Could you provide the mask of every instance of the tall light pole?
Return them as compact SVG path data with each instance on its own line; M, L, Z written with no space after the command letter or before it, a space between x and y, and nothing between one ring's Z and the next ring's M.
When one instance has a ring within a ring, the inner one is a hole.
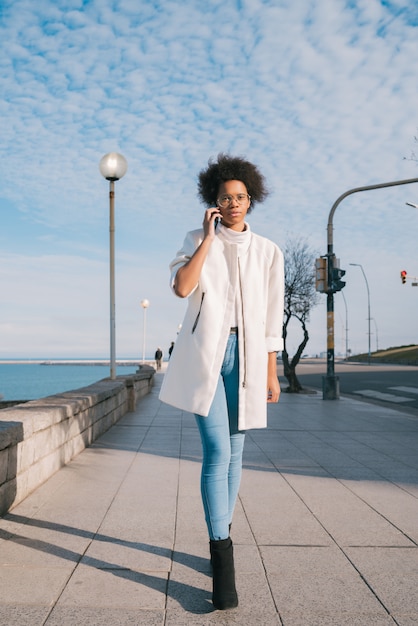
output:
M360 264L354 263L350 263L351 266L355 266L360 267L364 277L366 285L368 298L368 354L368 363L370 366L371 358L371 325L370 302L370 292L368 283L367 278L362 265Z
M110 287L110 379L116 379L115 335L115 266L114 243L115 222L114 219L114 198L115 194L114 187L114 183L125 175L127 168L127 161L120 153L111 152L102 157L99 164L99 169L104 178L109 181L109 265Z
M377 324L375 318L372 318L373 321L375 326L376 338L376 352L380 351L379 350L378 333L378 329Z
M345 320L345 354L347 360L349 354L348 341L348 309L346 300L343 291L341 291L341 295L343 296L343 299L345 307L345 315L346 313Z
M146 333L146 311L150 304L149 300L145 299L141 300L141 305L144 311L143 320L143 336L142 357L142 362L145 363L145 355Z
M334 284L334 266L333 264L335 257L333 246L333 217L336 210L340 203L347 197L352 194L364 191L416 183L418 182L418 178L404 180L365 186L351 189L340 195L334 203L331 209L328 217L327 232L327 253L325 256L327 259L327 313L327 372L323 379L323 399L328 400L339 399L339 379L335 374L334 351L334 295L335 291Z

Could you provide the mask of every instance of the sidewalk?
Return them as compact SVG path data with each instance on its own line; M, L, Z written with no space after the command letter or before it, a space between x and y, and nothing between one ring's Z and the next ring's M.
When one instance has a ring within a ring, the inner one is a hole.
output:
M269 405L269 429L247 432L242 485L231 534L235 547L239 607L231 611L213 611L207 537L199 491L200 443L193 416L158 402L158 391L163 374L157 374L154 391L93 445L0 520L0 624L10 626L98 626L153 625L328 626L417 626L418 620L418 417L350 399L323 402L321 394L293 396L283 393L279 405Z

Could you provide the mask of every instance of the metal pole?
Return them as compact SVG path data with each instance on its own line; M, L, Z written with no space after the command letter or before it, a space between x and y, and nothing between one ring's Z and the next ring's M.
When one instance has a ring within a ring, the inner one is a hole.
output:
M142 359L143 365L145 362L145 354L146 334L146 315L147 307L144 307L143 326L143 342Z
M144 310L143 325L143 339L142 360L143 365L145 362L145 353L146 333L146 311L150 304L150 303L147 299L143 299L141 302L141 306L142 306Z
M127 170L127 163L125 158L120 154L113 152L107 154L100 160L99 167L100 172L105 179L109 181L109 239L110 291L110 379L116 379L115 336L115 256L114 235L115 231L114 214L114 199L115 191L114 182L118 180L124 176Z
M114 212L114 181L110 181L109 192L109 206L110 210L109 219L109 246L110 252L109 256L110 262L110 377L113 381L116 377L115 340L115 261L114 238L115 231Z
M380 351L379 350L378 343L378 331L377 324L375 318L372 318L373 321L375 326L376 338L376 352Z
M370 364L371 360L371 323L370 300L370 292L368 283L366 275L363 268L361 264L354 263L350 263L350 265L360 267L364 277L366 285L368 298L368 354L368 364Z
M348 357L348 309L346 300L343 291L341 291L342 296L344 301L346 317L345 315L345 350L346 360Z
M331 241L328 245L328 261L327 265L328 269L328 286L329 290L327 294L327 373L323 380L323 399L339 399L339 378L335 376L335 357L334 334L334 295L332 290L332 280L333 260L334 256L333 252L332 235L331 236Z
M334 314L333 291L327 293L327 375L323 379L323 399L339 399L339 379L335 376L334 359ZM418 178L404 180L360 187L351 189L344 193L336 200L329 213L327 229L328 285L331 290L332 276L333 240L333 216L338 206L344 198L355 193L363 191L409 184L418 182Z
M360 265L366 284L368 299L368 363L370 366L371 358L371 322L370 301L370 292L368 283L367 278L362 266Z

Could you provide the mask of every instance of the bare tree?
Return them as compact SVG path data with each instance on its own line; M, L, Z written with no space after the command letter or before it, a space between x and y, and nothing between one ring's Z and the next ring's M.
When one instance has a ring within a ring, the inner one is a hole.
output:
M292 393L298 393L303 389L296 375L296 367L309 340L307 325L311 309L318 303L318 294L315 289L315 276L314 269L316 254L304 239L289 239L285 246L284 254L285 262L285 304L283 328L284 347L282 355L284 370L284 376L288 379L289 386L286 391ZM294 356L290 358L287 349L288 326L292 317L298 320L302 328L303 338Z

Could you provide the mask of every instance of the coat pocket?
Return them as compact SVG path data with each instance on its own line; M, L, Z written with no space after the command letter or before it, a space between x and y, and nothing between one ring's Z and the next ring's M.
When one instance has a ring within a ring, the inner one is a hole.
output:
M191 332L193 334L195 331L198 324L199 319L201 314L203 302L205 296L205 292L203 292L201 298L201 300L198 312L193 325Z

